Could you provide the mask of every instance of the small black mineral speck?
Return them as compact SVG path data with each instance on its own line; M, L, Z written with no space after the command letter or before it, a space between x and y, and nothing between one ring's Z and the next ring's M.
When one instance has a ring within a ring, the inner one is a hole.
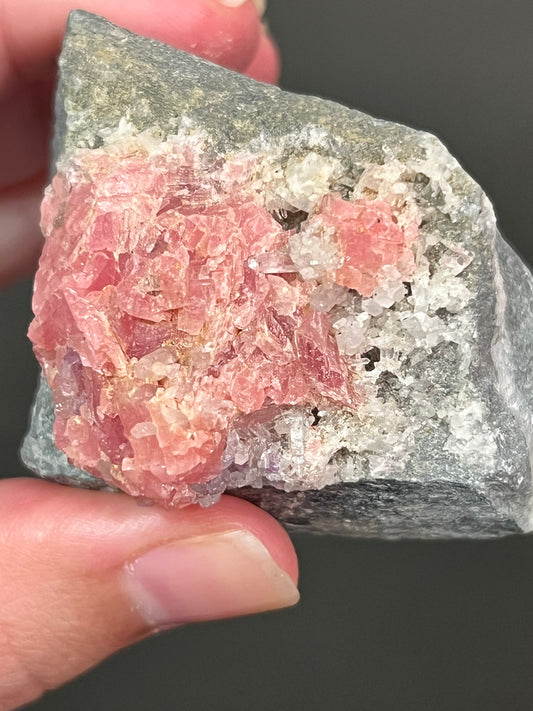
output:
M350 200L354 190L354 185L349 185L342 183L338 183L332 186L333 191L340 193L343 200Z
M379 347L373 346L366 352L361 355L370 361L364 365L366 371L371 371L375 369L375 363L380 361L380 352Z
M285 231L295 229L298 233L301 228L301 223L305 221L308 216L308 212L301 210L292 211L281 208L271 212L272 217L280 224Z
M314 419L312 423L312 427L318 425L321 419L318 408L314 407L311 411L312 416L313 414Z

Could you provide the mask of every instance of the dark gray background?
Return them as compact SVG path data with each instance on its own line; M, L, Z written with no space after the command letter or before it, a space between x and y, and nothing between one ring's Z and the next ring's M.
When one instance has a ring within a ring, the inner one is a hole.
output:
M258 617L199 626L168 633L121 653L82 678L31 707L40 711L188 710L233 711L351 709L359 711L478 710L491 711L533 709L533 538L523 537L491 542L397 543L300 536L294 538L301 560L302 601L297 609ZM504 234L533 262L533 224L533 5L528 0L273 0L266 15L285 56L282 84L289 89L326 96L389 119L401 121L437 133L488 192L495 205ZM1 364L5 383L0 405L0 470L10 476L24 473L16 455L37 372L24 334L30 317L28 283L12 289L0 297Z

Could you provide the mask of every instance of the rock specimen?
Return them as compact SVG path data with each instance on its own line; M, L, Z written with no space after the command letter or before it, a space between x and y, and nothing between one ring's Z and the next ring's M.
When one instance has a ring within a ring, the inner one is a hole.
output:
M493 211L482 191L434 137L314 98L300 97L258 83L161 44L133 35L85 12L72 13L61 59L57 104L54 176L42 204L42 226L46 241L35 284L34 317L29 334L44 374L23 456L29 466L49 478L85 486L109 486L169 506L213 503L228 489L257 502L289 524L311 530L364 535L447 536L500 534L531 529L531 408L533 389L528 376L533 325L533 281L529 272L497 233Z

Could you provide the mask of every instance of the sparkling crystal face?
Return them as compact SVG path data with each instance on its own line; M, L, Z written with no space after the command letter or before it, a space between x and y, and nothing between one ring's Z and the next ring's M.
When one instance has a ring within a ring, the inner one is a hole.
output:
M174 505L212 502L227 487L265 480L285 488L315 488L333 482L336 473L329 463L344 446L400 464L409 447L409 424L392 400L384 408L383 381L398 380L404 353L457 341L446 315L460 312L472 297L460 276L472 257L456 243L444 243L424 230L424 191L431 190L431 177L395 160L385 165L368 165L357 175L346 175L341 162L312 150L288 157L267 152L240 153L220 158L205 150L200 135L171 137L161 142L147 135L134 136L123 127L101 148L79 150L60 165L42 205L42 228L47 238L36 280L31 339L55 398L55 442L75 465L132 494ZM380 437L375 402L387 413ZM368 417L374 418L372 436L363 425Z

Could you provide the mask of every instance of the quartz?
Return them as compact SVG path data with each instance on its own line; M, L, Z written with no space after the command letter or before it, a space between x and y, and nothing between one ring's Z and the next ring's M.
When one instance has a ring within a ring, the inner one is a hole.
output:
M46 240L36 278L30 336L43 374L22 456L29 467L47 478L82 486L122 490L145 501L176 507L214 504L225 490L252 500L295 529L355 535L408 536L486 536L530 530L532 485L530 461L533 389L528 376L533 328L533 278L498 232L492 208L483 192L435 137L312 97L300 97L251 80L167 46L130 33L86 12L72 12L59 65L53 176L42 203L42 227Z

